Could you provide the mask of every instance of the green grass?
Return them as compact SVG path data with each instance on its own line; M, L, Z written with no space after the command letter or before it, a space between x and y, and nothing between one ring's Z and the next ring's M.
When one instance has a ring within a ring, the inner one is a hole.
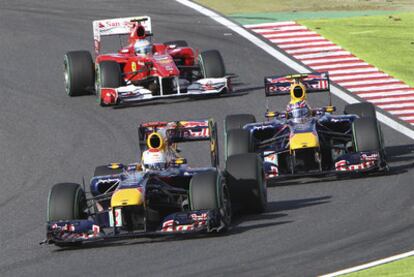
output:
M195 1L229 16L243 24L289 20L295 20L314 30L369 63L377 67L381 70L405 82L414 87L414 0L276 0L256 0L252 1L242 0L197 0ZM373 17L369 14L382 14Z
M343 276L350 277L386 277L384 276L393 277L408 277L414 275L414 257L411 257L404 259L390 263L379 266L350 274L345 275Z
M367 62L374 65L382 70L395 77L404 81L414 87L414 12L410 13L396 14L388 16L374 16L334 19L314 20L299 20L300 23L319 33L328 39L341 46Z
M325 11L344 10L348 11L367 10L389 10L414 9L414 4L412 0L252 0L196 0L194 1L204 5L228 15L235 13L278 12L307 11Z

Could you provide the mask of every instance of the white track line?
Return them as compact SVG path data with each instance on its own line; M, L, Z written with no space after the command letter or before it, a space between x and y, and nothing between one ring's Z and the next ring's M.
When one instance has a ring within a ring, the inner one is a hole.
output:
M344 82L339 82L340 85L345 87L348 86L360 85L379 84L391 83L396 82L401 82L398 80L393 78L387 77L389 78L385 78L370 80L359 80Z
M311 66L313 69L318 70L328 71L336 69L344 68L354 66L365 66L369 65L368 63L364 62L360 61L362 62L348 63L340 63L329 65L315 66Z
M262 34L264 37L269 39L281 37L296 37L305 35L306 36L314 35L318 35L316 32L306 31L302 32L298 32L288 33L277 32L269 34Z
M379 103L395 102L398 101L406 101L411 100L409 101L414 101L414 94L409 95L411 96L394 97L384 98L372 99L368 99L370 102L378 104Z
M323 58L327 58L331 56L349 55L353 55L350 52L342 50L343 51L339 51L320 53L311 54L301 55L294 55L294 57L300 60L308 59Z
M238 24L236 24L216 13L195 3L188 0L175 0L179 3L195 10L202 14L223 25L251 42L276 59L285 64L297 72L306 73L310 71L305 67L279 51L265 41L257 37ZM414 138L414 130L379 112L377 112L378 120L404 135L408 136L410 138ZM333 85L330 88L332 93L343 100L348 103L356 103L361 102L353 96ZM346 51L337 51L344 53L351 54ZM356 70L354 70L355 74Z
M332 76L329 78L336 82L339 82L353 80L362 80L367 78L384 77L382 78L392 77L388 75L389 74L378 72L372 72L374 73L359 74L343 76L337 75L339 76Z
M286 50L287 53L292 54L302 54L315 52L330 51L334 50L338 50L343 49L339 46L333 45L334 46L316 47L309 47L300 49L292 50Z
M382 85L366 87L350 88L348 88L349 91L354 92L364 92L381 89L387 90L388 89L394 89L409 88L409 86L404 84L398 85L400 84L395 84L397 85Z
M315 59L302 61L306 64L312 67L316 65L322 64L325 63L333 63L347 61L362 61L358 58L356 57L348 57L344 58L340 58L322 59Z
M414 255L414 251L409 251L411 252L408 252L393 256L375 261L350 268L335 272L319 276L322 277L334 277L354 272L359 271L373 267L391 262L395 261L412 256Z
M263 34L274 31L292 31L305 30L309 30L304 26L296 25L298 26L287 26L277 27L270 29L254 29L253 31L260 34Z
M261 28L266 27L276 27L292 25L296 25L298 24L294 21L286 21L284 22L266 23L257 24L245 25L246 28L253 29Z
M269 39L271 42L276 43L287 43L285 44L292 42L312 42L321 41L325 41L327 40L322 37L318 36L305 36L301 37L288 38L276 39Z

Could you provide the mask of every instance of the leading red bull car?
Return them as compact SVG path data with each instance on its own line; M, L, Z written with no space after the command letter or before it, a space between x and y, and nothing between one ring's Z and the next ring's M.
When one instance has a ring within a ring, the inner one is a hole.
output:
M212 120L194 120L192 121L152 122L141 124L139 128L140 146L142 154L141 162L127 165L116 163L96 168L94 176L90 182L90 196L88 197L81 185L73 183L59 183L51 188L48 199L47 228L47 242L62 246L132 238L221 232L227 230L230 224L232 214L235 210L261 212L265 209L267 203L265 182L262 162L256 154L242 154L232 162L228 162L224 171L219 170L216 125ZM211 165L204 167L190 167L178 147L179 143L208 141L210 146Z
M226 76L225 67L221 54L216 50L205 51L200 53L187 45L187 42L180 40L161 43L153 43L153 36L150 16L145 16L99 20L93 22L95 57L94 62L91 54L87 51L70 51L64 57L65 92L70 96L77 96L89 94L96 94L100 105L114 105L123 103L144 101L158 98L209 95L220 95L231 91L230 78ZM127 42L116 53L106 53L102 49L102 39L106 37L111 38L118 35L121 39L127 37Z

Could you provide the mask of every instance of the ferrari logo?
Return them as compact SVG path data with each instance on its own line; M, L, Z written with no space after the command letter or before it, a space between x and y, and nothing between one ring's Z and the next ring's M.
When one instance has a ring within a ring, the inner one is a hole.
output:
M132 62L131 64L131 68L134 73L137 69L137 65L136 62Z

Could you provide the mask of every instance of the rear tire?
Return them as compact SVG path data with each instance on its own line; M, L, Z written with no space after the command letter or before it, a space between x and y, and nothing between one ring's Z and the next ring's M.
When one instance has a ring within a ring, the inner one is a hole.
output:
M64 65L65 87L66 92L70 97L85 95L89 94L93 91L94 85L94 67L92 58L91 54L87 51L73 51L65 54L64 59Z
M363 102L361 103L349 104L345 106L344 113L345 114L354 114L359 116L360 117L369 117L376 118L375 106L371 103L367 102Z
M226 116L225 121L225 132L227 132L234 129L242 129L246 124L255 123L256 123L256 119L254 115L250 114L232 114L234 115L230 115Z
M353 123L353 134L355 149L357 152L366 151L378 151L382 150L380 133L379 130L376 119L371 117L364 117L362 118L357 118Z
M84 212L87 207L86 197L84 191L79 184L71 183L60 183L53 186L49 193L48 202L47 221L70 220L87 219L87 214Z
M254 152L254 149L252 139L250 133L250 131L242 129L234 129L227 132L225 142L225 159L233 155L249 153Z
M199 56L199 62L201 73L204 79L205 78L221 78L225 76L226 72L224 62L222 57L219 51L217 50L210 50L202 52L201 52Z
M228 184L229 188L232 205L233 206L237 207L243 211L260 213L265 211L267 204L267 191L263 167L263 162L257 154L253 153L243 154L230 156L226 162L226 183Z

